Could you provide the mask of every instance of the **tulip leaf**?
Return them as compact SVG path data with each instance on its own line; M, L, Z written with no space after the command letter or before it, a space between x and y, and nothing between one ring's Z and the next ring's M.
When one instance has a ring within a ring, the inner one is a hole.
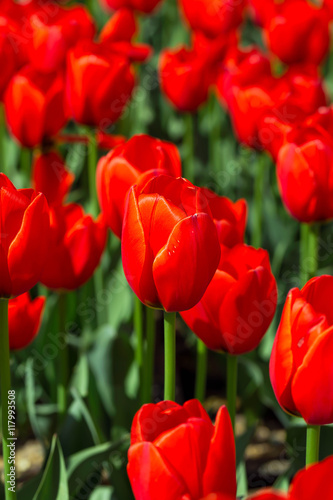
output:
M69 500L68 484L64 459L60 443L57 436L53 436L50 452L43 475L42 480L33 498L33 500L57 500Z

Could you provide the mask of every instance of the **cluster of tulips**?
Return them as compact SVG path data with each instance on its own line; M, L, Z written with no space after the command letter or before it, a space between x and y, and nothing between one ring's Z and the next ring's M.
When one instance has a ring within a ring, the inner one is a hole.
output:
M262 246L262 168L269 168L269 162L261 162L256 181L257 200L253 247L244 243L248 208L244 198L234 202L206 187L196 186L193 165L184 165L184 178L180 153L175 144L143 134L127 138L109 132L124 112L141 77L137 65L148 60L154 50L149 45L137 42L138 16L150 14L164 2L156 0L101 0L107 21L100 31L87 7L48 0L2 0L0 14L0 98L4 108L4 127L28 154L27 179L33 189L16 189L12 183L10 166L0 177L1 238L0 243L0 365L4 468L8 472L7 394L10 387L9 350L26 348L37 335L47 297L28 294L39 283L56 293L61 306L66 293L77 289L99 274L109 230L120 240L124 274L136 297L135 320L138 358L141 362L142 405L133 419L127 471L136 500L236 500L235 429L238 357L258 348L275 315L278 299L277 283L271 269L269 254ZM322 64L329 53L333 2L300 0L179 0L179 13L190 32L191 45L164 49L159 56L158 71L161 92L176 110L192 119L195 113L213 94L230 117L237 140L275 163L279 192L287 210L301 225L301 289L295 288L288 293L270 358L270 378L278 403L287 413L303 418L307 425L307 468L296 475L287 494L265 489L252 497L263 500L314 500L316 495L329 499L333 494L332 472L333 456L318 464L320 426L333 423L333 317L329 301L333 290L333 276L316 276L319 223L333 218L333 111L322 75ZM176 312L198 339L198 397L181 405L176 403ZM214 426L198 399L204 400L207 348L227 355L227 406L219 409ZM76 180L60 152L60 144L86 144L90 202L87 212L80 204L66 201ZM164 310L165 347L164 402L151 403L154 372L154 309ZM69 376L65 348L59 365L57 401L60 418L67 413ZM261 31L265 48L241 46L243 24L248 17ZM16 498L15 492L6 489L6 500ZM143 333L143 304L148 332ZM7 152L1 151L2 163Z

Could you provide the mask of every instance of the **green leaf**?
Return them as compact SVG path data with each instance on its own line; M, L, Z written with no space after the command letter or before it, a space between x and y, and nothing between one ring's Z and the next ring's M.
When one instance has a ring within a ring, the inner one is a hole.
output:
M60 443L56 435L52 440L51 448L49 456L43 475L42 480L32 500L69 500L69 496L66 471L64 459Z

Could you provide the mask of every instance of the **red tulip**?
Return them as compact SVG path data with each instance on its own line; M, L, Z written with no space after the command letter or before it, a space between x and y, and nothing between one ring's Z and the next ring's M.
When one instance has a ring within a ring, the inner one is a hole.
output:
M287 494L270 489L264 489L253 495L252 495L246 499L249 500L289 500L289 496Z
M131 444L128 454L128 464L127 469L134 495L136 500L190 500L194 499L217 500L236 500L235 448L233 433L228 412L225 406L221 407L217 414L215 428L207 414L197 399L186 402L183 407L173 402L166 401L155 404L144 405L136 414L133 421L131 433Z
M100 39L102 43L106 41L110 42L131 41L137 31L137 25L135 17L132 10L126 8L122 8L114 13L110 18L103 28L100 34Z
M267 20L264 33L270 50L283 62L287 64L302 63L310 63L314 65L319 65L327 54L329 50L330 40L329 25L330 17L327 9L323 7L320 8L310 2L305 2L303 0L281 3L278 14L274 17Z
M147 14L151 13L162 0L101 0L102 5L103 5L107 8L114 10L123 9L121 8L126 8L143 12Z
M74 175L67 170L63 159L56 151L50 151L52 152L39 154L35 159L33 167L32 180L34 189L44 194L50 206L58 203L61 204L69 192L74 181Z
M2 101L3 94L10 80L18 68L18 57L15 45L13 45L13 40L14 34L12 30L10 19L4 16L0 16L0 64L2 69L0 75L0 98Z
M39 73L30 66L27 66L14 75L7 88L4 101L7 121L10 131L14 136L23 146L32 148L40 144L48 138L52 137L66 124L67 116L65 111L64 86L64 82L62 74L58 73L46 75Z
M333 347L333 321L330 298L333 291L333 276L322 276L310 280L301 291L295 287L288 294L274 343L270 363L270 378L277 400L284 410L295 415L302 416L307 423L313 425L320 425L333 423L333 400L331 396L333 389L333 366L331 354Z
M99 127L103 129L115 122L121 115L131 96L134 86L134 74L127 57L110 52L106 46L87 42L82 42L69 52L67 75L67 101L71 115L76 122L87 125ZM96 82L101 83L96 86Z
M29 295L29 293L25 293L16 298L10 299L8 309L9 341L10 350L16 350L25 348L32 342L38 333L46 298L44 297L38 297L32 300Z
M30 20L32 35L29 51L29 57L32 65L39 71L48 73L56 71L64 65L66 57L67 51L76 44L78 40L86 39L92 39L95 33L95 29L94 22L88 11L84 7L78 6L69 9L58 6L53 15L45 15L44 9L39 9L31 16Z
M90 215L85 215L81 206L73 203L64 206L58 205L50 208L51 242L46 265L40 281L46 286L52 289L59 290L74 290L78 288L88 281L93 274L99 263L106 244L106 229L104 221L100 216L95 222Z
M176 179L162 175L148 182L143 189L132 187L129 193L123 222L122 243L122 258L125 275L132 289L143 303L152 307L163 308L167 311L181 311L191 308L200 300L213 276L220 260L220 249L217 232L204 196L201 191L183 178Z
M236 29L241 23L243 19L243 13L245 4L245 0L180 0L180 4L185 17L192 30L201 31L207 36L212 38L216 37L222 33L226 33Z
M270 268L269 257L266 251L239 244L228 251L224 251L219 267L201 300L196 306L180 314L190 328L210 349L228 352L233 355L246 353L256 348L267 330L274 316L277 302L277 289L275 280Z
M209 70L209 62L203 53L199 53L195 50L191 50L184 47L173 49L166 49L161 53L159 63L159 75L161 87L166 96L177 109L181 111L194 111L207 100L209 88L212 83L212 76Z
M49 243L49 226L48 207L44 195L29 189L16 190L12 183L4 174L0 172L0 196L1 218L0 261L0 297L8 297L19 295L31 289L39 281L46 260Z
M303 143L288 143L280 149L277 160L277 175L279 188L282 199L287 209L292 216L301 222L311 222L327 220L333 218L333 146L332 142L328 142L323 138L317 138L315 135L312 140L309 138Z
M177 177L181 176L181 163L179 154L177 149L173 144L156 139L146 135L138 135L113 150L106 156L100 159L97 168L97 190L100 206L108 226L121 239L122 226L125 208L126 197L130 187L138 182L141 177L141 182L155 176L159 173L163 173Z

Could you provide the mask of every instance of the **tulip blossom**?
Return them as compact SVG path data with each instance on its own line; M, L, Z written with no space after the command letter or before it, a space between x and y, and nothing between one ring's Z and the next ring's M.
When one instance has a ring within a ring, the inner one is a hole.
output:
M333 218L333 173L332 169L333 161L333 144L330 138L329 141L323 136L314 135L312 139L308 136L303 143L301 134L295 143L287 143L280 149L277 160L277 176L280 193L284 204L291 215L299 221L308 223L312 222L328 220Z
M270 363L270 378L278 402L285 411L303 417L306 422L311 425L321 425L333 423L333 401L331 396L333 389L332 359L330 355L333 347L333 320L331 310L330 299L333 288L333 277L325 275L311 279L302 290L295 288L289 292L284 307L279 327L275 338Z
M112 231L121 239L121 233L127 194L131 186L140 182L147 181L159 173L163 173L177 177L181 176L181 163L179 154L177 148L173 144L156 139L146 135L136 135L127 142L115 148L106 156L100 159L97 168L97 190L100 206L103 212L107 224Z
M210 349L227 352L232 355L246 353L256 348L267 330L274 316L277 302L277 290L276 283L271 271L268 254L265 250L252 248L243 244L239 244L228 251L224 250L219 266L213 278L201 300L192 308L180 314L190 328Z
M64 65L68 50L76 44L78 40L87 39L92 39L95 33L95 29L94 22L89 13L84 7L78 6L69 9L58 6L56 10L52 16L45 16L45 12L39 8L30 18L30 22L32 33L31 41L29 47L29 59L34 68L42 72L48 73L56 71Z
M264 36L267 42L269 49L283 62L287 64L304 63L308 63L318 66L329 52L330 38L329 26L330 18L329 11L324 7L320 7L304 0L295 0L280 3L278 8L277 15L271 18L267 19L264 29Z
M51 151L51 152L39 154L36 158L33 165L33 175L32 173L33 186L35 190L41 192L46 196L49 206L59 203L62 203L67 195L74 181L74 175L67 170L63 159L56 151Z
M10 80L18 68L18 59L15 48L13 45L12 38L14 35L11 28L12 28L10 19L6 17L0 15L0 63L2 69L0 75L0 99L2 99L5 90Z
M134 74L127 57L114 53L108 49L107 45L98 44L87 41L82 41L73 49L69 51L67 70L67 98L68 108L73 119L80 124L95 126L105 129L117 120L121 115L131 96L135 84Z
M245 5L245 0L238 0L236 3L235 0L180 0L180 4L185 18L193 31L201 31L207 36L213 38L223 33L224 34L237 28L241 23L243 19L243 13Z
M40 279L46 261L49 244L49 223L48 208L45 196L30 189L23 189L17 190L4 174L0 172L0 190L1 224L0 257L1 280L0 285L0 297L10 298L26 292L36 285Z
M116 10L124 8L129 8L127 9L135 10L149 14L157 7L157 5L161 3L161 0L101 0L102 5L109 9Z
M8 311L9 344L10 350L16 350L25 348L32 342L38 333L45 304L45 297L38 297L32 300L31 299L28 292L15 298L9 300Z
M169 312L181 311L191 308L200 300L213 276L218 265L221 253L216 229L205 197L200 190L184 179L161 175L154 178L143 187L132 187L129 193L123 222L122 241L122 258L125 275L132 289L144 304L157 308L163 308Z
M193 49L189 49L182 47L173 49L166 49L161 52L159 63L159 75L161 88L163 92L172 104L180 111L185 111L192 112L197 110L197 108L207 100L209 88L212 83L212 76L209 70L209 62L203 53Z
M134 495L136 500L236 500L236 490L235 449L233 432L228 412L225 406L219 409L214 426L205 410L197 400L188 401L182 406L169 401L145 405L138 411L134 418L131 431L131 444L128 454L128 464L127 469Z
M86 215L80 205L72 203L71 204L54 206L50 208L50 224L51 228L50 243L50 249L47 258L47 263L41 278L41 282L49 288L60 291L63 290L74 290L78 288L88 281L93 274L99 263L106 244L106 229L105 224L101 215L95 222L90 215Z
M17 72L8 85L4 100L7 122L10 130L13 135L23 146L31 148L54 136L66 123L67 119L65 108L64 78L61 73L43 74L39 73L31 66L26 66L18 72Z

